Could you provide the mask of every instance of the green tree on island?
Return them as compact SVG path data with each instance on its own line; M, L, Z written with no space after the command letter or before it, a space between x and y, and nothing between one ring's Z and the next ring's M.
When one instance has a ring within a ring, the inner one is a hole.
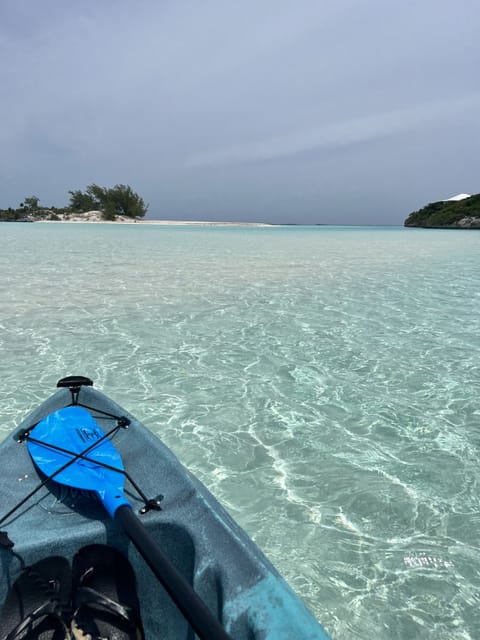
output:
M39 198L36 196L32 196L28 197L25 197L23 202L21 203L20 204L20 208L24 210L25 211L31 211L38 210L40 207L39 202Z
M128 185L118 184L111 188L102 187L93 183L86 187L85 191L77 190L69 191L70 197L70 210L78 212L85 212L91 210L101 210L105 219L114 219L118 215L135 218L136 217L142 217L146 214L148 207L140 196Z
M100 203L89 191L90 187L86 188L85 193L80 190L69 191L70 196L70 200L69 207L72 211L79 212L83 212L100 209Z

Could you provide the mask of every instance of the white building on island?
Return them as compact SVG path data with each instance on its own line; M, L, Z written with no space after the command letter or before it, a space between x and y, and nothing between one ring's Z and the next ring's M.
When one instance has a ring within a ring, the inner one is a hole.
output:
M472 196L469 194L461 193L442 201L448 202L446 201L460 201L468 198Z

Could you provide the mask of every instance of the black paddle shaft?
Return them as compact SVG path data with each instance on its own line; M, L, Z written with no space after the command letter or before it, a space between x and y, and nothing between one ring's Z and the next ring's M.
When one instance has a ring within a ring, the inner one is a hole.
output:
M232 640L230 637L193 589L189 582L182 576L169 559L161 550L158 544L135 515L130 507L125 505L118 508L115 514L115 518L121 525L144 559L170 596L176 605L197 635L203 640Z

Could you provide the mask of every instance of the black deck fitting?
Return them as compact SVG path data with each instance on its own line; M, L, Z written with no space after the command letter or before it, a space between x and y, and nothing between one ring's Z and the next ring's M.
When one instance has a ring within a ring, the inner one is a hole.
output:
M161 510L161 504L160 504L164 497L163 495L159 495L155 498L147 500L145 504L139 511L142 515L146 513L151 510Z
M81 376L68 376L61 379L57 382L57 388L68 388L72 395L72 404L76 405L78 401L78 397L80 390L82 386L93 386L93 381L87 377Z

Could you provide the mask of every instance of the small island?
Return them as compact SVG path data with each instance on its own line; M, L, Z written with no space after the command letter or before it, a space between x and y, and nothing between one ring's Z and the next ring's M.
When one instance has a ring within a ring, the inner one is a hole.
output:
M19 222L23 223L40 222L91 223L120 223L124 224L139 223L147 225L179 225L240 227L274 227L274 224L261 222L247 222L243 221L235 222L188 220L143 219L148 209L143 199L128 185L118 184L111 188L101 187L95 184L90 184L84 191L78 190L69 191L70 201L66 207L45 206L41 205L37 196L26 197L17 208L0 209L0 222Z
M66 207L42 206L37 196L26 197L17 208L0 209L0 221L7 222L67 221L131 221L135 221L144 217L148 209L143 199L128 185L118 184L111 188L101 187L95 184L90 184L84 191L78 190L69 191L70 201Z
M404 222L404 227L440 228L449 229L480 229L480 194L472 195L464 194L460 194L447 200L430 203L417 211L412 212Z

